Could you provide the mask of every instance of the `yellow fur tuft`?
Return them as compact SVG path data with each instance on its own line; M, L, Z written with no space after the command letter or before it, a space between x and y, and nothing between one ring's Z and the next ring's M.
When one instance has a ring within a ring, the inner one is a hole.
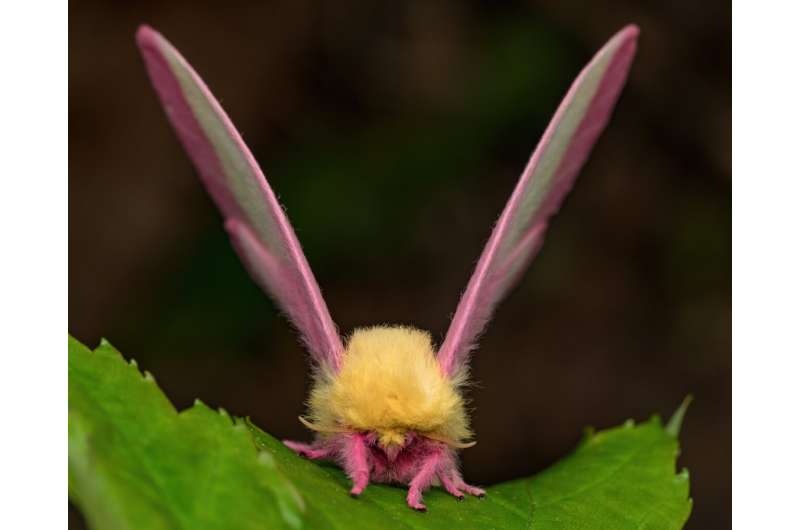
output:
M442 374L435 356L429 333L412 328L396 326L379 326L354 331L343 356L343 362L339 373L323 372L316 374L309 402L310 414L316 429L323 432L346 429L377 432L382 444L402 443L404 432L409 430L460 446L460 442L471 435L462 397L459 390L463 377L448 378Z

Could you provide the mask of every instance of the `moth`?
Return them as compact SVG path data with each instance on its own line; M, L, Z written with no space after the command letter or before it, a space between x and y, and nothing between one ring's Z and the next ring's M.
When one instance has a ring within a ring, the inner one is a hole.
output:
M340 465L352 481L351 496L360 496L370 482L407 484L407 505L424 512L423 491L437 484L461 501L466 494L482 497L485 490L466 483L460 474L458 452L475 444L462 392L468 377L468 359L496 306L517 281L541 247L550 218L556 213L612 112L624 84L636 50L639 29L631 24L615 34L578 75L545 131L493 229L454 314L443 343L436 348L427 332L403 326L377 326L354 330L345 344L335 325L287 216L239 132L196 72L166 39L148 26L139 27L137 39L150 79L180 140L225 219L225 227L235 249L256 282L273 298L300 334L313 362L313 384L308 403L308 415L299 420L315 434L312 444L285 440L285 445L306 458L332 460Z

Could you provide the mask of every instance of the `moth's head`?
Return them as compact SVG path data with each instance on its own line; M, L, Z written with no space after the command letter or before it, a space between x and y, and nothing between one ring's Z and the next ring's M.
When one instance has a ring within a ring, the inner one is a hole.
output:
M455 445L470 436L464 404L459 388L460 381L448 377L440 370L429 334L413 328L384 326L355 330L343 355L340 371L317 378L309 401L313 421L318 430L348 430L368 433L375 444L385 450L406 447L415 436L424 436Z
M370 431L367 435L367 443L379 447L387 456L390 461L394 460L398 453L409 445L416 439L417 435L412 431L401 428L382 428L374 431Z
M385 449L393 447L405 447L411 440L411 436L406 430L398 428L392 429L381 429L374 432L376 444Z

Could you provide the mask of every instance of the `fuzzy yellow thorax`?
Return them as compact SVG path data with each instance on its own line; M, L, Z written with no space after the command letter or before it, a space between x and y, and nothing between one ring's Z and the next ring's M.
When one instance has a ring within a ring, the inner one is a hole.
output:
M391 326L379 326L355 330L348 343L339 372L321 371L316 374L309 401L310 415L314 428L322 432L348 430L377 432L382 445L401 444L406 431L414 431L457 446L471 435L459 386L463 383L463 376L449 378L441 373L428 333L409 327Z

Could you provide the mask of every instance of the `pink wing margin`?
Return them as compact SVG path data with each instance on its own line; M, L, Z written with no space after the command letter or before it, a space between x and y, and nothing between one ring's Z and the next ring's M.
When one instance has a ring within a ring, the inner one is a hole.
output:
M201 79L183 57L165 38L148 26L141 26L135 36L150 78L168 117L209 192L226 219L225 226L238 253L256 282L272 296L300 332L306 345L316 362L338 370L343 349L340 337L321 294L320 290L294 232L280 204L251 153L227 115Z
M445 375L452 376L464 367L478 337L491 317L495 307L513 286L541 247L550 217L556 213L600 134L606 126L624 84L635 53L639 29L632 24L620 31L598 52L573 83L544 133L493 230L458 306L445 339L438 353L440 368Z

